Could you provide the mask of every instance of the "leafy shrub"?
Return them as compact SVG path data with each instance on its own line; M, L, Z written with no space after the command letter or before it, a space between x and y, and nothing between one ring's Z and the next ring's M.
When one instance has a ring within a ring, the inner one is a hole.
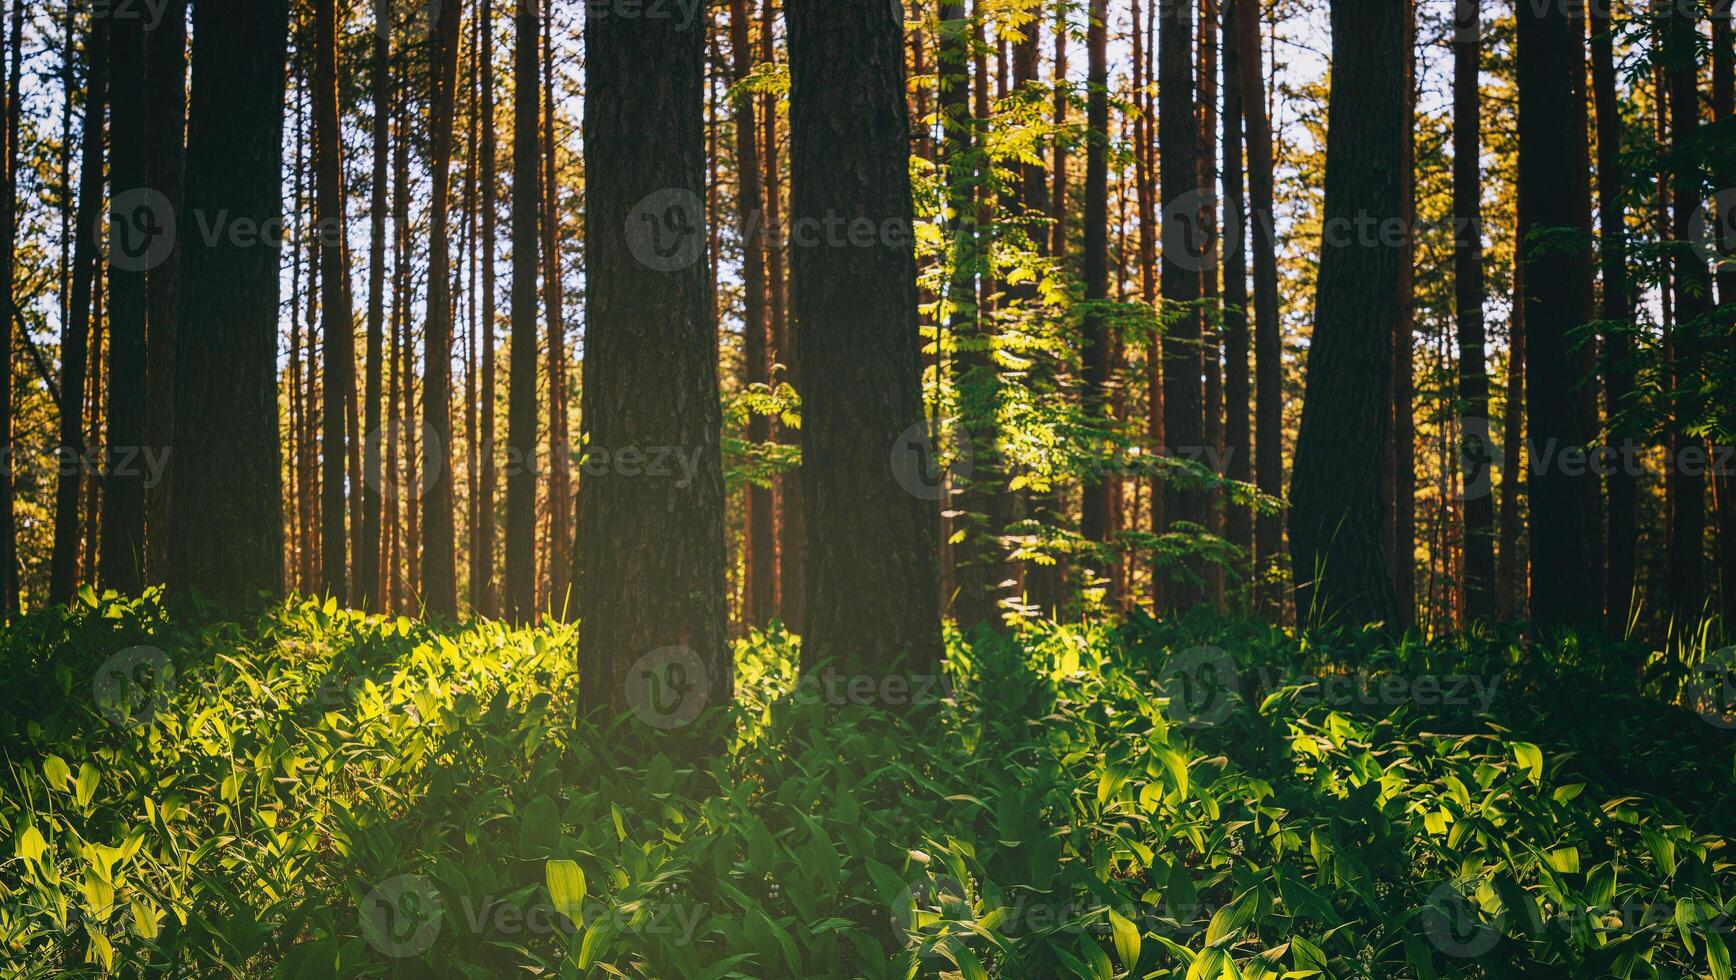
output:
M1206 617L953 638L940 709L894 714L805 692L797 682L795 640L777 629L741 642L730 751L695 762L630 719L605 732L573 720L580 651L568 626L516 631L492 623L445 629L292 601L252 624L192 628L170 621L156 601L86 595L72 614L39 613L0 635L0 748L0 961L11 975L818 977L1332 977L1729 975L1728 931L1736 890L1728 851L1734 766L1729 733L1666 703L1646 670L1608 670L1628 653L1520 645L1512 636L1393 648L1367 636L1303 636Z

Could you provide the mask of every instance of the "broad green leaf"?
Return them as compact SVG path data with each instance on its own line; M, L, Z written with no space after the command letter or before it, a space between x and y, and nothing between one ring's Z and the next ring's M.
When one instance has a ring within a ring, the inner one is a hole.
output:
M575 928L583 927L583 904L586 897L586 881L583 871L576 862L566 859L549 860L545 865L545 879L554 909L572 923Z

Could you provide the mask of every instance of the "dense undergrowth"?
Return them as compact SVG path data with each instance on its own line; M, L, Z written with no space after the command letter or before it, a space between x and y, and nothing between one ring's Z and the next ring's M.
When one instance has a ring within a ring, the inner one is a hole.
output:
M0 971L8 975L224 976L1005 977L1728 977L1736 884L1728 836L1736 826L1736 743L1722 716L1678 708L1701 676L1634 649L1489 638L1436 647L1345 635L1299 638L1268 628L1209 619L1043 628L1009 639L953 640L941 706L894 715L795 687L792 642L779 632L741 644L731 751L695 764L631 719L605 733L573 723L579 653L569 628L516 632L492 623L444 630L297 601L252 624L183 629L154 602L87 597L73 614L39 613L0 635Z

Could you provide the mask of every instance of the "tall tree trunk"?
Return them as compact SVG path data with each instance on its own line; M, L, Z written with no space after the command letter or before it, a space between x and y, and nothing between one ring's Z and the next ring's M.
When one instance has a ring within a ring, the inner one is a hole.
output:
M1398 218L1402 208L1400 163L1406 130L1405 93L1391 81L1405 77L1405 9L1389 0L1334 0L1332 7L1332 79L1327 133L1323 238L1319 266L1314 333L1308 356L1305 396L1294 465L1289 523L1298 618L1355 625L1379 621L1393 626L1397 612L1385 542L1389 505L1381 491L1389 444L1391 360L1399 291L1401 253L1391 242L1361 237L1353 229Z
M556 151L557 106L553 82L553 0L544 0L542 81L544 102L543 165L545 204L543 229L544 241L544 287L548 321L548 385L550 410L549 546L547 556L550 611L562 615L572 607L569 592L573 541L572 524L571 449L568 414L567 348L563 308L563 278L559 206L560 198Z
M1254 3L1236 21L1238 55L1237 70L1247 134L1249 208L1253 285L1256 482L1261 494L1276 498L1283 495L1284 479L1283 448L1283 385L1282 340L1277 289L1272 134L1266 108L1266 84L1264 79L1260 7ZM1260 513L1255 519L1255 551L1261 576L1275 573L1282 568L1282 526L1278 514ZM1283 608L1283 590L1271 588L1264 590L1269 614L1277 616Z
M496 580L496 505L499 480L496 449L497 369L496 340L497 310L496 261L498 227L498 154L497 141L494 52L494 0L481 0L482 93L482 244L481 425L481 459L479 517L473 562L472 585L480 615L493 618L499 611Z
M1415 393L1415 242L1416 188L1415 165L1415 0L1401 0L1404 8L1403 73L1403 127L1399 147L1400 210L1399 215L1401 239L1397 289L1398 293L1392 349L1392 453L1390 461L1391 517L1391 562L1394 594L1397 601L1397 625L1404 630L1416 625L1416 468Z
M1575 10L1552 4L1518 10L1518 38L1519 234L1525 256L1523 312L1527 334L1526 391L1529 443L1550 460L1534 459L1528 481L1530 509L1531 609L1534 620L1545 627L1590 626L1599 618L1598 583L1591 579L1591 541L1593 534L1582 477L1577 468L1559 466L1559 454L1584 448L1591 437L1573 389L1579 380L1570 334L1590 319L1592 265L1588 251L1539 243L1538 237L1579 228L1589 210L1589 184L1573 142L1584 137L1583 108L1572 76L1584 67L1583 31Z
M1610 326L1603 335L1604 396L1618 460L1636 459L1640 449L1639 431L1618 421L1636 386L1632 340L1625 326L1632 320L1632 302L1627 263L1626 211L1623 202L1628 176L1622 156L1623 123L1618 96L1613 44L1614 25L1609 4L1589 3L1591 20L1591 62L1597 136L1597 179L1601 245L1602 299L1601 318ZM1617 465L1608 474L1609 536L1605 589L1610 627L1614 633L1624 628L1634 599L1638 492L1636 476L1626 465Z
M776 96L766 98L764 113L765 136L764 141L766 219L764 225L770 324L776 356L785 368L784 380L799 393L802 389L794 333L786 322L786 284L779 135L779 108ZM787 630L800 634L804 627L806 572L806 523L799 467L782 475L779 485L779 614ZM761 30L761 60L769 64L776 63L775 20L776 0L763 0ZM779 440L799 445L799 431L779 426Z
M186 29L188 0L170 0L147 29L147 108L150 185L166 201L171 214L181 209L184 176L187 72ZM146 445L161 459L167 459L173 428L175 343L178 294L179 260L173 255L149 271L148 282L147 388L149 409L145 421ZM172 485L164 472L146 487L146 583L162 583L167 575L170 495Z
M744 329L744 381L748 386L765 384L769 376L763 243L759 239L763 213L754 96L744 90L737 95L734 110L738 228L743 256ZM752 627L765 627L774 613L777 583L772 488L750 484L747 489L745 622ZM734 84L740 84L754 68L748 0L730 0L730 25ZM768 417L755 411L749 418L747 438L751 444L766 443L770 437Z
M6 107L0 149L5 154L4 199L0 203L0 319L0 363L5 369L0 378L0 618L10 619L19 609L17 536L14 481L13 387L11 369L14 360L13 339L18 317L15 284L18 198L17 187L22 98L21 94L23 3L13 0L7 58Z
M632 709L641 722L664 729L691 719L701 708L727 706L733 695L733 665L726 643L724 504L715 316L705 253L704 20L690 27L670 20L586 19L585 112L586 332L581 416L589 465L579 495L574 581L585 651L581 709L613 719ZM682 447L695 461L691 484L638 476L631 457L653 447ZM665 679L688 684L672 707L657 684Z
M1731 0L1716 0L1712 8L1713 111L1715 120L1728 130L1736 117L1736 31L1732 31L1733 7ZM1717 475L1714 492L1718 503L1718 555L1721 603L1720 610L1727 630L1736 625L1736 477L1726 465ZM1732 226L1726 210L1726 220L1721 227L1723 260L1718 265L1717 281L1719 303L1725 307L1736 306L1736 226ZM1725 153L1721 164L1715 158L1714 187L1736 188L1736 163ZM1736 340L1725 339L1727 348L1736 346Z
M1086 182L1083 221L1083 274L1085 299L1083 369L1083 411L1095 425L1109 427L1112 341L1108 310L1108 181L1109 121L1107 60L1108 0L1091 0L1089 7ZM1102 473L1088 475L1084 482L1081 530L1085 540L1106 545L1110 539L1111 482L1115 479L1112 468L1105 467ZM1107 562L1098 562L1094 571L1101 575L1107 571ZM1038 33L1034 28L1029 29L1033 42ZM1107 599L1112 605L1118 598L1112 594Z
M942 5L939 55L940 111L943 130L942 155L948 187L953 268L949 284L950 330L957 346L955 384L973 464L970 473L953 475L960 488L952 508L960 513L952 609L958 626L966 632L982 624L998 627L1001 621L1001 584L1011 577L1001 536L1006 532L1010 496L999 451L999 411L1002 401L1002 382L993 357L994 334L992 321L982 315L978 301L978 211L975 192L978 158L975 143L976 120L972 116L971 24L963 4L950 2Z
M315 232L320 262L321 301L324 378L321 444L322 453L320 517L323 555L321 591L346 602L349 590L345 557L349 547L346 492L347 434L346 397L354 370L353 329L349 299L344 222L343 148L338 106L336 0L314 0L313 94L315 193Z
M1243 162L1243 93L1239 74L1241 54L1237 18L1254 16L1252 0L1225 0L1223 7L1223 223L1223 343L1225 362L1225 449L1226 477L1245 484L1252 480L1251 400L1246 235L1247 228ZM1245 507L1231 503L1226 515L1224 532L1229 543L1251 556L1254 547L1253 514ZM1245 560L1236 579L1246 582L1248 566Z
M385 278L392 96L390 24L391 0L373 0L375 30L371 53L372 125L372 175L370 201L369 270L364 400L364 426L361 547L355 557L356 591L364 608L384 609L380 586L383 466L381 430L385 318Z
M1516 302L1512 308L1509 331L1509 359L1503 420L1503 447L1501 497L1499 512L1499 548L1495 590L1496 614L1499 621L1508 622L1524 616L1527 608L1527 577L1522 560L1520 498L1525 491L1526 482L1522 467L1525 419L1523 410L1526 358L1523 302ZM1513 264L1513 296L1523 297L1524 260L1519 255Z
M1223 406L1224 395L1221 356L1221 327L1222 301L1219 280L1221 256L1220 232L1216 207L1201 207L1198 217L1208 248L1200 263L1200 286L1202 325L1201 364L1203 375L1202 407L1203 461L1220 476L1224 445ZM1199 183L1208 204L1217 205L1217 34L1218 0L1200 0L1197 54L1198 73L1196 105L1200 122L1197 131ZM1206 530L1213 536L1223 536L1223 494L1215 488L1201 499ZM1220 610L1224 606L1224 583L1221 566L1214 562L1204 565L1207 601Z
M481 122L479 80L483 57L481 42L481 2L471 23L465 106L467 123L465 154L466 160L464 200L466 303L464 418L466 442L466 552L468 564L466 575L468 604L474 615L480 608L475 570L480 551L477 546L481 500L479 490L480 461L478 367L478 257L479 149Z
M1459 460L1464 489L1465 608L1467 621L1486 621L1495 613L1494 488L1492 480L1495 451L1491 434L1484 312L1485 291L1483 278L1480 72L1482 19L1479 0L1456 0L1454 49L1453 186L1456 327L1459 352L1458 391L1461 432Z
M909 237L914 208L908 173L909 139L899 21L887 4L873 0L791 0L788 10L792 78L793 214L850 214L902 234L885 235L868 252L836 242L794 251L794 303L807 396L803 432L803 471L809 526L808 630L802 649L805 664L831 660L884 674L894 668L932 674L942 654L936 583L936 504L905 485L923 479L920 365L913 244ZM863 554L859 541L877 541L877 548Z
M1670 602L1680 628L1692 630L1705 610L1705 441L1688 430L1703 421L1706 406L1702 389L1706 325L1698 321L1710 311L1712 282L1706 262L1691 245L1695 215L1702 206L1702 151L1698 145L1700 127L1697 60L1698 29L1693 5L1664 4L1662 54L1670 89L1670 147L1673 187L1672 265L1676 319L1674 385L1676 449L1668 471L1676 487L1669 565Z
M1160 13L1159 158L1164 242L1161 287L1166 325L1162 346L1163 400L1165 453L1185 458L1202 456L1205 444L1202 374L1202 319L1198 304L1207 249L1200 207L1211 197L1199 187L1198 138L1194 92L1193 36L1194 0L1158 0ZM1183 523L1204 526L1206 509L1199 493L1172 482L1165 485L1164 514L1171 531ZM1192 578L1204 570L1190 564L1190 577L1166 587L1171 608L1181 609L1201 601L1203 594Z
M512 193L512 274L510 304L509 435L504 613L513 623L528 623L536 614L536 496L538 343L537 339L539 218L540 209L539 168L541 98L536 82L540 72L540 14L535 0L519 0L515 18L513 182Z
M451 618L457 613L451 403L451 365L453 322L451 295L449 208L456 80L462 10L462 0L446 0L430 11L434 19L430 49L431 97L431 217L427 315L424 343L423 447L422 584L426 610L433 617Z
M139 592L143 583L144 519L144 469L134 457L145 444L148 298L146 276L163 217L140 199L149 189L149 126L146 116L144 19L137 17L113 17L111 23L110 212L118 216L109 224L109 346L104 489L99 576L103 585L129 595Z
M244 6L201 1L194 6L190 103L179 320L170 553L170 588L240 605L283 590L282 489L275 381L281 249L270 237L243 245L229 239L207 244L197 233L193 215L227 213L264 228L282 219L283 113L288 22L288 0L257 0Z
M1058 261L1065 259L1067 239L1068 140L1062 135L1053 140L1050 211L1052 222L1049 239L1049 254ZM1066 123L1070 89L1067 78L1068 9L1066 5L1057 5L1054 30L1054 64L1053 123L1058 133ZM1039 28L1034 24L1028 28L1034 35Z
M1141 297L1155 318L1159 314L1158 298L1159 273L1157 247L1159 234L1158 165L1156 140L1157 116L1157 55L1156 28L1161 0L1149 0L1144 26L1136 31L1142 49L1141 70L1143 99L1142 132L1139 141L1144 166L1139 188ZM1147 350L1145 383L1147 398L1146 435L1148 446L1161 448L1165 445L1162 341L1159 330L1153 330ZM1146 489L1150 504L1149 527L1154 534L1163 532L1167 525L1164 509L1164 477L1153 474ZM1149 600L1154 613L1168 608L1163 567L1155 560L1150 570Z

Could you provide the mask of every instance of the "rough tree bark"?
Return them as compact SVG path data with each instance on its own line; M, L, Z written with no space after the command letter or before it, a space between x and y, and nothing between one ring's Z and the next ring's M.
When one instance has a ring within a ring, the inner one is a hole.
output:
M535 466L538 431L537 380L538 267L540 195L538 178L541 123L541 100L536 81L540 73L540 14L536 0L518 0L515 18L513 168L511 211L512 239L512 279L510 287L509 435L504 593L504 616L516 623L526 623L536 616L536 475Z
M186 104L186 21L188 0L170 0L147 30L147 109L150 185L176 213L181 207L184 175ZM170 453L173 424L175 344L179 270L179 260L172 252L164 263L150 270L147 279L148 302L146 445L161 456ZM165 471L156 483L146 486L146 583L161 583L167 572L170 493L172 484Z
M337 91L337 53L336 0L316 0L314 8L312 96L313 100L315 192L314 230L320 263L322 353L324 378L321 429L321 485L322 593L344 600L349 596L346 556L348 540L346 468L348 444L347 396L354 370L354 331L351 316L344 220L343 150Z
M1617 94L1617 79L1613 49L1614 24L1609 3L1590 3L1591 67L1597 138L1597 182L1600 228L1602 299L1601 317L1607 324L1603 337L1605 406L1619 460L1638 457L1640 433L1619 419L1636 386L1632 339L1626 327L1632 317L1632 301L1627 262L1626 212L1622 202L1628 175L1622 156L1623 120ZM1624 627L1634 598L1638 491L1636 476L1624 466L1617 466L1608 474L1608 549L1605 591L1612 633Z
M1495 576L1493 475L1494 453L1489 416L1489 383L1486 362L1481 193L1481 115L1480 76L1482 20L1479 0L1456 0L1454 49L1453 188L1456 323L1459 352L1458 391L1461 426L1460 466L1464 490L1465 613L1468 621L1488 620L1494 613Z
M1226 477L1243 484L1252 481L1251 400L1246 235L1247 228L1243 160L1243 97L1239 73L1241 56L1237 21L1253 0L1226 0L1223 5L1223 176L1224 192L1222 229L1224 381ZM1225 518L1225 538L1248 555L1254 554L1253 514L1245 507L1231 503ZM1249 563L1244 561L1238 578L1245 581Z
M482 250L480 429L480 461L478 517L471 568L472 596L478 613L487 618L498 614L495 560L497 536L495 506L498 495L498 472L496 448L496 259L498 224L496 112L494 50L494 0L482 0L479 15L481 19L481 166Z
M883 675L896 670L933 674L942 655L936 556L937 507L926 494L923 431L912 224L914 208L908 173L909 133L899 14L880 0L791 0L788 9L792 86L792 213L799 215L851 215L853 221L876 229L875 246L865 250L834 240L794 250L794 307L807 392L802 440L809 541L807 633L803 645L804 664L833 661Z
M1086 416L1101 426L1112 425L1110 400L1112 339L1107 311L1108 293L1108 189L1109 109L1107 54L1108 0L1090 0L1087 31L1088 69L1085 199L1083 219L1083 276L1085 297L1082 406ZM1111 484L1116 478L1111 469L1088 475L1084 481L1081 532L1085 540L1106 545L1111 535ZM1096 574L1107 575L1108 562L1094 562ZM1033 39L1038 35L1034 26L1029 30ZM1107 599L1113 605L1117 597L1112 594Z
M1585 129L1578 119L1585 109L1572 79L1585 65L1584 30L1569 4L1519 8L1517 42L1519 168L1518 195L1520 247L1524 250L1524 318L1527 334L1526 403L1530 445L1552 458L1534 460L1528 479L1532 617L1543 627L1594 626L1599 618L1599 582L1593 581L1591 540L1597 532L1591 524L1583 480L1577 468L1559 466L1559 454L1585 448L1591 436L1574 389L1579 380L1570 333L1591 319L1592 259L1585 248L1564 247L1560 239L1580 227L1589 209L1589 183L1573 141L1584 139Z
M1161 283L1164 328L1162 359L1165 454L1187 458L1201 454L1205 446L1202 365L1201 273L1211 245L1203 239L1202 205L1211 198L1199 185L1193 44L1194 0L1157 0L1161 26L1159 37L1159 136L1161 220L1163 241ZM1164 486L1164 514L1170 531L1183 524L1205 526L1205 506L1200 494L1172 482ZM1200 585L1188 578L1165 585L1170 608L1183 609L1202 600ZM1195 576L1204 570L1191 568Z
M356 592L365 608L384 608L380 590L383 457L382 411L385 316L385 276L389 178L389 156L391 152L391 0L373 0L375 30L371 55L372 129L372 185L370 189L369 278L365 365L363 467L361 548L355 557Z
M180 236L182 258L173 467L175 492L171 503L170 587L180 593L194 592L238 606L283 590L282 504L276 373L280 246L271 236L242 244L232 237L208 243L198 234L195 216L226 210L236 220L271 228L282 217L283 113L288 22L288 0L257 0L246 5L200 2L193 9L192 74L185 197Z
M1298 618L1303 620L1394 624L1397 608L1388 564L1385 538L1389 504L1381 490L1389 446L1391 356L1399 291L1400 242L1361 229L1390 227L1402 209L1399 167L1405 130L1405 93L1391 81L1405 76L1405 10L1389 0L1334 0L1332 7L1332 78L1326 146L1324 221L1313 338L1308 353L1306 392L1294 464L1289 525Z
M733 665L726 642L724 506L715 316L706 258L704 96L705 18L688 25L674 20L588 17L585 26L585 226L587 251L585 351L581 414L588 465L578 496L574 580L584 644L580 708L612 721L632 709L639 722L667 728L701 708L728 705L733 693ZM642 476L631 460L658 447L677 447L695 461L691 483Z
M110 20L110 210L108 262L109 339L104 489L101 525L99 577L104 587L135 595L142 587L145 540L144 470L135 457L145 443L148 296L146 277L165 218L140 195L147 193L150 180L144 18L112 16Z
M449 204L457 69L463 0L444 0L434 8L429 66L432 86L430 132L432 176L430 246L424 355L422 526L422 589L428 615L449 618L457 614L456 560L450 379L453 330L450 264Z

